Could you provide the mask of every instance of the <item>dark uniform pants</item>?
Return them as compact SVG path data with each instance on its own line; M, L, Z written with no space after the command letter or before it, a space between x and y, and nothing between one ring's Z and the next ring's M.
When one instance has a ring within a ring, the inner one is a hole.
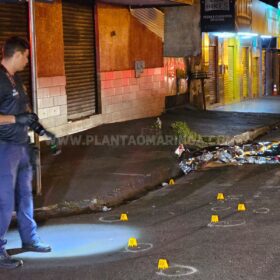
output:
M4 237L9 227L11 220L13 211L15 210L17 214L17 218L20 236L23 243L29 244L37 240L37 226L33 218L32 178L32 169L30 163L28 149L28 145L19 145L7 143L0 144L0 251L3 250L5 243Z

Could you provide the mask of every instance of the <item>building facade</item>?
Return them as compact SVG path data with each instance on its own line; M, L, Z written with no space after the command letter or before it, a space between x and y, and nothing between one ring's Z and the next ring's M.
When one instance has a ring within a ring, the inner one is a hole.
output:
M59 136L63 136L84 130L103 124L159 115L164 109L165 97L168 91L165 76L163 57L163 38L146 25L139 21L128 6L113 5L91 1L54 0L49 3L35 2L37 81L38 113L40 120L44 126ZM28 9L26 1L10 4L0 3L0 43L10 36L17 35L28 38ZM29 68L21 75L30 93L30 77ZM16 16L17 22L13 21Z
M228 104L248 99L264 96L278 94L279 90L279 62L277 44L277 38L280 33L280 14L278 9L262 2L257 0L249 0L223 1L224 5L216 6L213 0L211 4L203 0L201 4L202 51L202 61L203 67L208 73L209 78L206 84L206 93L208 105L221 104Z

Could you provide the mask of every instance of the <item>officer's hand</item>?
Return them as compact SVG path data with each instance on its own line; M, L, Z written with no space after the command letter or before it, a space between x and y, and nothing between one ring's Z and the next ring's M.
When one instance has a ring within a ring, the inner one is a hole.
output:
M38 121L38 116L34 113L21 113L23 114L19 114L15 116L16 122L17 123L22 125L26 125L28 126L34 122Z

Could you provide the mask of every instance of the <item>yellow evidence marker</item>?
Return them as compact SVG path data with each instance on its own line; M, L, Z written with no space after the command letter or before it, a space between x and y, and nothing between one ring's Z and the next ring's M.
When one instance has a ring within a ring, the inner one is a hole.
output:
M128 242L128 247L137 247L138 243L137 245L137 241L136 238L130 238Z
M120 217L120 220L123 221L128 221L128 217L127 214L123 213L122 213Z
M218 193L217 198L217 200L224 200L224 194L222 193Z
M160 270L164 270L169 268L168 261L165 259L159 259L158 264L158 269Z
M219 216L217 215L212 215L211 218L211 223L218 223L219 221Z
M239 203L238 206L238 211L246 211L246 209L245 204L241 203Z
M175 184L174 179L170 179L169 184L170 185L174 185Z

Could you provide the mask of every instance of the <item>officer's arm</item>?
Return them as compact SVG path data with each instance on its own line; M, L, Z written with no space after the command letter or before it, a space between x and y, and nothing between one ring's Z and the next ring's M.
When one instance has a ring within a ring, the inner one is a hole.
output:
M16 121L15 116L13 115L0 115L0 125L10 124L14 124Z
M10 124L14 124L16 121L16 119L14 115L2 115L0 112L0 125ZM0 90L0 105L3 100L4 100L5 96L5 95L4 91Z

